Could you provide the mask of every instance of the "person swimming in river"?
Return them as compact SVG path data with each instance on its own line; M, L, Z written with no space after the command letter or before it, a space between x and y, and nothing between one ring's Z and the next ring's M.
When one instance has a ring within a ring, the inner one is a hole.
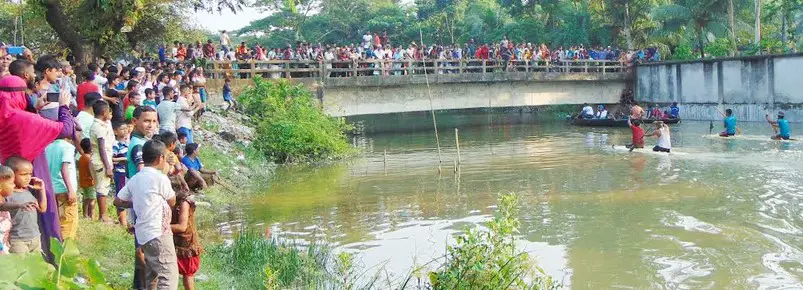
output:
M658 152L664 152L669 153L671 150L671 138L670 133L669 126L662 121L654 121L655 128L653 132L649 135L644 137L657 137L658 141L655 147L653 147L653 151Z
M639 149L644 148L644 130L640 126L641 121L637 119L631 120L634 118L628 118L628 125L631 129L632 133L632 143L624 147L632 150L635 149Z
M733 115L733 113L731 109L726 109L725 113L723 115L724 119L723 120L725 131L722 132L718 135L721 137L728 137L736 135L738 130L736 124L736 119Z
M775 135L771 138L774 140L789 140L791 137L791 132L789 122L785 118L785 112L779 111L777 115L777 120L773 121L769 118L769 114L766 114L765 117L767 121L772 127L774 131Z

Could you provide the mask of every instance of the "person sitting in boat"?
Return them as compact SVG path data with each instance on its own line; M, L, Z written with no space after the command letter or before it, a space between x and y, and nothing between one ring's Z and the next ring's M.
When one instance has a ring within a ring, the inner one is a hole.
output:
M679 114L680 110L678 106L677 102L673 102L671 106L670 107L669 115L668 118L673 119L678 119L680 118Z
M644 130L640 127L641 121L637 119L631 120L634 118L628 118L628 125L631 129L632 135L632 143L626 146L626 148L631 149L639 149L644 148Z
M777 121L772 121L766 113L765 117L768 122L773 128L775 132L775 136L772 137L773 140L789 140L791 136L791 132L789 122L785 118L784 112L779 111L777 117Z
M594 117L594 111L592 107L586 103L584 103L581 111L578 117L578 118L587 119L593 119Z
M631 114L630 118L636 119L639 120L643 118L644 113L644 109L639 106L638 102L634 101L631 105Z
M671 150L671 140L669 126L662 121L655 121L654 123L655 127L654 132L646 137L657 137L658 141L655 147L653 147L653 151L658 152L664 152L669 153Z
M656 120L660 120L664 119L663 113L661 111L657 103L655 106L650 112L650 118Z
M724 120L723 120L725 131L722 132L718 135L721 137L727 137L736 135L737 132L736 119L733 115L733 113L731 109L726 109L724 116Z
M607 119L608 115L608 111L606 110L604 105L600 105L599 104L598 109L595 115L595 119Z

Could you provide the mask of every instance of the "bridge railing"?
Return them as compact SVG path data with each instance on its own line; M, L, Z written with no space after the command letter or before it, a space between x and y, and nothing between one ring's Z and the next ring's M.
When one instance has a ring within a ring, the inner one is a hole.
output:
M513 73L518 72L530 73L534 72L603 74L624 72L628 67L618 61L596 60L544 61L531 61L516 60L507 62L493 59L433 59L431 60L366 60L332 61L301 60L235 61L218 61L207 63L206 69L211 78L216 79L228 77L239 79L247 79L259 75L268 78L319 78L345 78L379 76L390 76L436 74L489 74L503 72Z

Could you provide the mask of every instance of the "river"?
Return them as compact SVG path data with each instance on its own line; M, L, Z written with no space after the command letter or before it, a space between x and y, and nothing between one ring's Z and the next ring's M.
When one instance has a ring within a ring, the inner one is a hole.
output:
M575 289L646 288L691 289L780 289L803 288L803 210L803 142L779 142L763 140L771 131L766 123L739 124L746 137L726 140L709 136L709 122L686 122L672 127L673 156L612 150L611 145L628 143L631 134L627 128L580 128L557 122L533 122L526 116L515 117L475 113L469 115L455 113L439 115L441 151L440 159L432 129L423 126L391 133L370 133L352 140L364 153L361 157L325 166L293 166L280 168L266 193L254 196L245 212L250 224L268 224L274 236L301 242L324 239L341 250L354 252L365 272L381 270L393 278L404 277L414 265L422 265L442 255L449 237L469 225L486 222L494 213L498 193L515 192L521 194L521 249L529 252L543 269L566 287ZM461 165L455 173L455 126L460 128ZM403 119L386 118L395 128L404 127ZM716 122L714 132L722 127Z

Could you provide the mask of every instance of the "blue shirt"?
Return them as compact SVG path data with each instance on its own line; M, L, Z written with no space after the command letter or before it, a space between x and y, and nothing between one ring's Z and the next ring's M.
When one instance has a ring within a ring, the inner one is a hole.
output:
M789 124L787 120L783 119L778 119L777 122L779 129L779 135L782 137L788 138L791 136L791 132Z
M113 146L113 158L125 158L128 152L128 144L118 141L117 140ZM114 172L124 174L126 173L126 163L114 163Z
M77 186L77 177L75 157L76 153L73 145L63 139L58 139L46 147L45 152L48 162L52 185L55 193L58 194L63 194L68 192L65 182L65 180L70 180L73 187ZM67 172L68 176L63 176L62 171L62 165L65 163L69 164Z
M181 161L187 168L191 170L200 171L203 166L199 158L191 158L188 156L184 156L181 160Z
M735 135L736 133L736 121L735 117L731 116L729 116L724 119L724 125L726 129L726 133L728 134Z
M679 118L679 111L680 111L678 107L674 106L670 108L670 116L673 118Z

